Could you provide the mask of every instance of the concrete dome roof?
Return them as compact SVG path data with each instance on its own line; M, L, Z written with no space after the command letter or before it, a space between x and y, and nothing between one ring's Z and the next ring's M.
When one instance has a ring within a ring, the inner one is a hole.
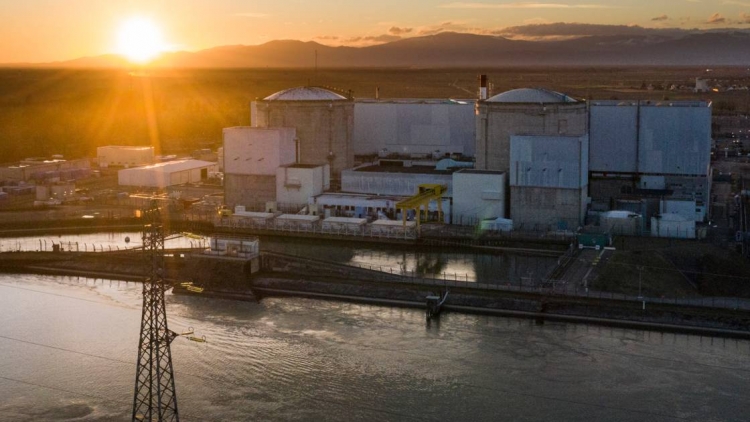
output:
M578 101L564 94L546 89L536 88L522 88L507 91L492 97L486 100L487 102L498 103L574 103Z
M296 87L277 92L265 98L266 101L336 101L347 100L347 98L329 90L317 87Z

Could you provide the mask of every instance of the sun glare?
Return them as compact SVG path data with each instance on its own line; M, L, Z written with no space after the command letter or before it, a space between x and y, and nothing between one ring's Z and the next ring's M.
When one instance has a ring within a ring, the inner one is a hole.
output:
M155 58L166 49L160 29L155 23L148 19L139 17L135 17L123 22L118 29L117 38L117 52L130 60L137 63L145 63Z

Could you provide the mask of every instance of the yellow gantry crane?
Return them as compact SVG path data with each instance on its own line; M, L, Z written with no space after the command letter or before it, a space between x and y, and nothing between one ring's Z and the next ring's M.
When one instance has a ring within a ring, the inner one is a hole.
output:
M445 186L438 184L419 184L417 194L407 199L397 202L396 209L401 210L404 227L406 226L408 210L414 210L416 214L415 219L418 232L422 218L422 207L424 207L424 213L427 214L430 202L434 200L437 202L438 212L438 219L441 223L443 219L442 202L441 198L446 189Z

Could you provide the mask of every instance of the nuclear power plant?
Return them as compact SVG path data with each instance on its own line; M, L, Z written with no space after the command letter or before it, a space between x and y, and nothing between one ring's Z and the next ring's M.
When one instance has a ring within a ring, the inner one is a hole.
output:
M695 224L709 218L711 102L695 101L588 101L543 88L520 88L490 96L486 76L481 75L477 98L447 99L402 99L354 98L347 92L318 87L293 87L252 102L250 125L224 129L225 205L269 213L281 209L318 216L413 222L417 219L463 225L500 221L505 228L540 231L558 230L573 231L598 222L601 214L614 210L628 211L616 215L639 216L644 230L653 223L666 224L678 221L691 238L695 233ZM401 209L397 204L424 193L425 185L441 186L440 193L419 207L419 218L413 210Z

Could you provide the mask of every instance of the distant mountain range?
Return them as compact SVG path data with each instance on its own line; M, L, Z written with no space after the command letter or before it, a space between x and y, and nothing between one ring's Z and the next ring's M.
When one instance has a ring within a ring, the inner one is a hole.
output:
M301 68L314 66L314 58L317 50L318 67L329 68L373 67L493 67L516 66L570 66L587 65L750 66L750 34L746 31L689 33L680 36L644 35L623 35L593 36L561 41L522 41L493 36L445 32L433 35L403 39L383 44L364 47L332 47L313 42L281 40L254 46L223 46L199 51L166 53L151 65L162 67L191 68ZM104 55L60 62L22 65L38 67L132 67L125 59L115 55Z

